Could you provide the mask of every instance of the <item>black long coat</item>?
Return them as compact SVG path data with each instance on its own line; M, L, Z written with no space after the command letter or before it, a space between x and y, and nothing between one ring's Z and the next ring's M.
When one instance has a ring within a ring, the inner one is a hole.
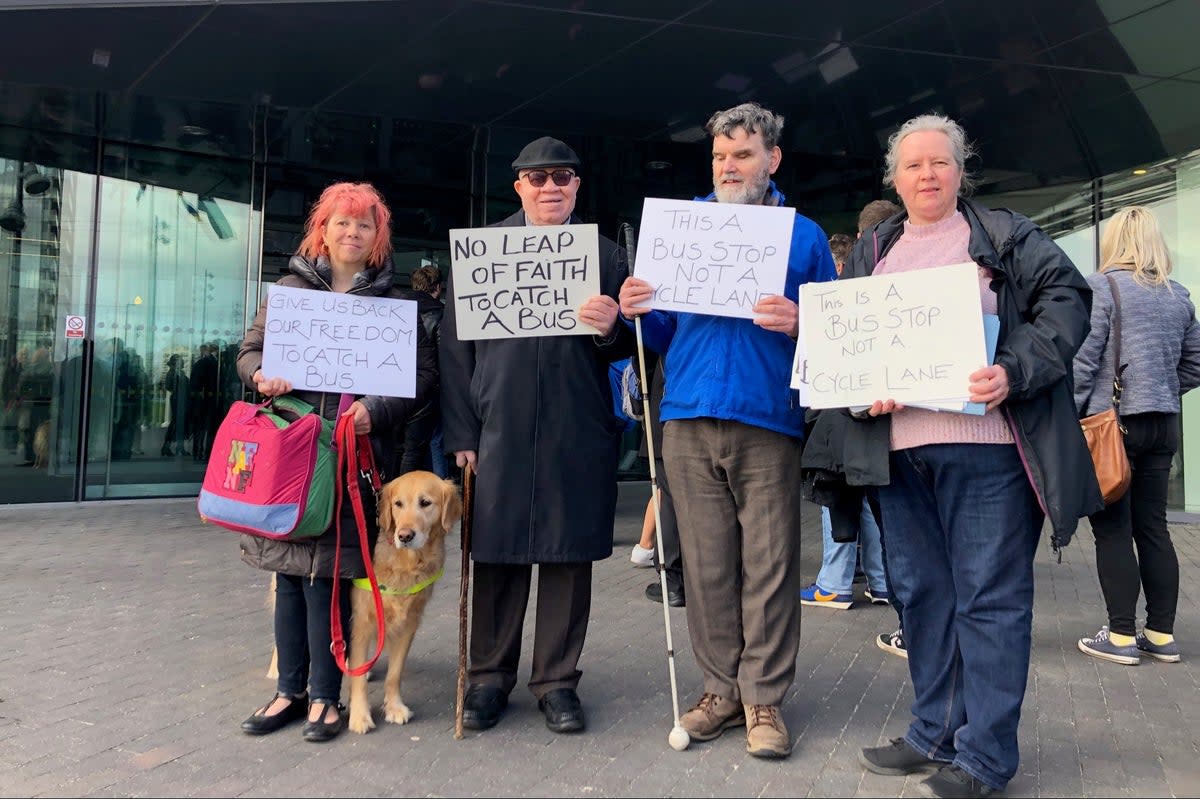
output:
M632 354L636 345L632 332L620 320L609 339L576 335L461 342L458 338L452 276L439 345L445 452L475 450L478 458L472 537L472 556L478 562L519 564L578 562L601 560L612 554L616 490L615 476L623 424L615 415L607 364ZM624 251L606 237L598 237L601 292L615 299L628 272ZM523 226L527 221L520 211L495 226Z

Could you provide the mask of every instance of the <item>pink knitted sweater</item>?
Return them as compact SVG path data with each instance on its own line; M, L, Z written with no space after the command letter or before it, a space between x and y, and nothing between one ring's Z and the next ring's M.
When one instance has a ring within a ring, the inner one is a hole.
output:
M928 444L961 443L1010 444L1014 442L1011 431L999 409L994 409L981 416L908 407L892 414L891 450L900 450ZM972 261L968 252L970 226L960 211L949 217L929 225L914 225L906 220L903 234L873 271L875 275L904 272L919 269L944 266ZM990 288L991 270L981 267L978 271L982 314L996 314L996 294Z

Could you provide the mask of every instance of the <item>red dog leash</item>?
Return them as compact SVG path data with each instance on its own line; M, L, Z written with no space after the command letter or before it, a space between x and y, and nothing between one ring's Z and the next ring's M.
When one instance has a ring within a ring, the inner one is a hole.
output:
M370 440L366 435L356 435L354 428L354 417L350 415L339 415L335 430L334 445L337 450L337 466L335 476L335 529L336 540L331 610L331 651L341 672L353 676L365 675L373 666L384 650L385 624L382 597L374 570L367 534L367 526L359 479L367 479L377 497L382 486L375 465ZM340 587L341 513L344 491L348 492L358 530L362 557L374 599L377 622L377 647L374 656L367 662L351 669L346 662L346 645L342 628L339 599Z

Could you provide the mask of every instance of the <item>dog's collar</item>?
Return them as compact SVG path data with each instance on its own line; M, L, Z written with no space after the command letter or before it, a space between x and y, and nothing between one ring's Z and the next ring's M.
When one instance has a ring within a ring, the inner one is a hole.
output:
M381 594L398 595L415 595L432 585L442 577L444 573L444 567L430 578L405 589L393 589L381 584L378 587ZM352 580L352 584L357 588L369 591L371 590L371 584L369 578L357 578Z

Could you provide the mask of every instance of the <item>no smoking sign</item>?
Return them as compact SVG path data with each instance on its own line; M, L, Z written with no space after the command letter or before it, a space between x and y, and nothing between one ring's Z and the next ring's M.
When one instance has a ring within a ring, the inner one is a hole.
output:
M69 339L81 339L85 337L86 323L86 317L75 315L67 315L65 321L65 336Z

